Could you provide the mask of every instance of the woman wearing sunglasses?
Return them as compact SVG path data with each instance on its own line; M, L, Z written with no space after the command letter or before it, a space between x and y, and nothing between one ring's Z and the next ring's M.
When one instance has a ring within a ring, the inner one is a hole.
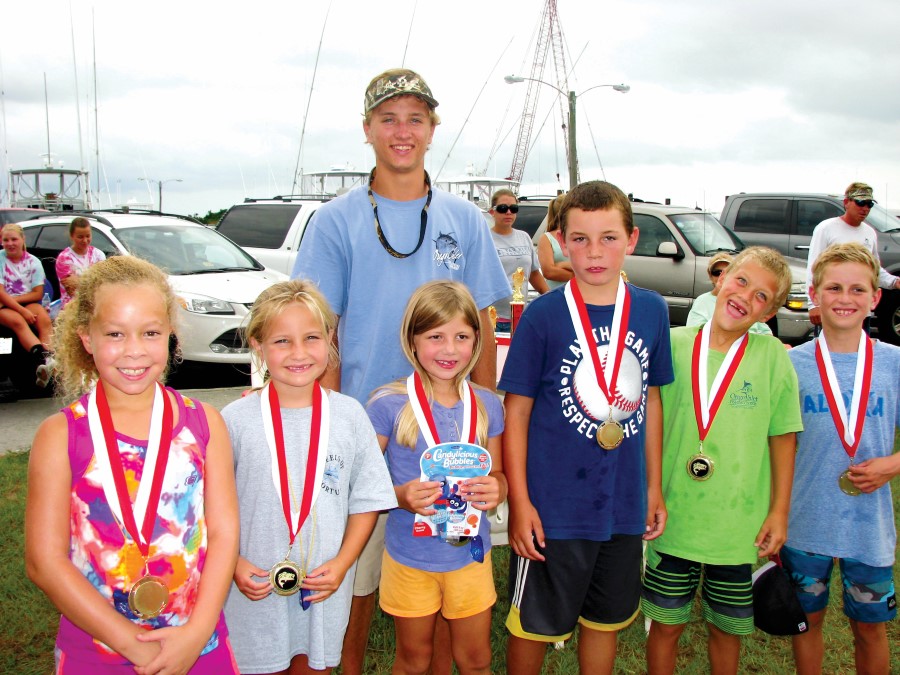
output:
M491 230L491 235L505 273L512 283L512 274L520 267L524 270L525 277L540 295L549 291L547 283L541 273L537 256L530 237L526 232L513 228L519 208L516 195L509 189L501 189L492 194L490 213L495 223ZM493 303L498 315L496 331L510 331L510 297Z

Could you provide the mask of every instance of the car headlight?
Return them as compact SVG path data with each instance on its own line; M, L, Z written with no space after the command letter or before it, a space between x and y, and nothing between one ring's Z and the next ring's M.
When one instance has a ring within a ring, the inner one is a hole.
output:
M183 293L178 296L181 306L186 310L193 313L202 314L233 315L236 313L231 304L222 300L206 296L193 294L187 294Z
M793 292L789 294L785 306L789 309L796 311L801 311L808 310L809 304L807 294L802 292Z

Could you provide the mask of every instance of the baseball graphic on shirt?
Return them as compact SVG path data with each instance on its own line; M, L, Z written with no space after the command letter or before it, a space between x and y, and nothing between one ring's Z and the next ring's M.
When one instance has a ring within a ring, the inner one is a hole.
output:
M612 393L613 400L612 411L613 419L619 422L631 416L640 406L642 393L643 377L639 359L626 348L622 354L622 358L615 389ZM587 416L597 421L607 421L609 414L609 405L591 370L585 365L585 360L591 357L587 353L576 368L573 380L573 393ZM598 346L598 352L601 364L601 370L605 366L607 354L609 350L608 346Z

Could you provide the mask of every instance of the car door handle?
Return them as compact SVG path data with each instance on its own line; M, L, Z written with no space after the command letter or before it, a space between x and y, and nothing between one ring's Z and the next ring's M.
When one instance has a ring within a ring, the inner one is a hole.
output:
M795 250L809 250L810 247L808 245L802 246L804 245L797 245L796 247L795 245Z

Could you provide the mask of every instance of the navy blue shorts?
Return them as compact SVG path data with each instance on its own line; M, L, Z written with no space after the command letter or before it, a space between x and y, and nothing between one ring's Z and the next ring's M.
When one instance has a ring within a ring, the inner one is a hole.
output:
M586 540L547 540L545 549L537 549L547 558L543 562L524 559L511 552L509 583L511 606L506 625L511 634L526 639L545 642L563 641L572 635L577 624L598 631L617 631L629 625L637 617L640 597L640 574L642 551L641 535L614 535L609 541L601 542Z

